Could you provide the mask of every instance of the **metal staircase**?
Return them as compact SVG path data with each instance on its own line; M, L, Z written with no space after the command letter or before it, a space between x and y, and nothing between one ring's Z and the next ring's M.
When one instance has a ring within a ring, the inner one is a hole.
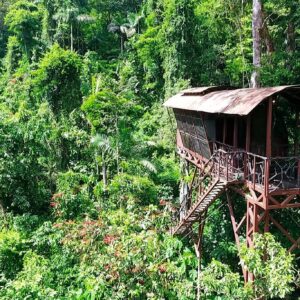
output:
M198 193L196 202L194 203L188 211L185 217L180 221L178 225L171 230L172 234L180 235L184 234L189 230L190 230L193 224L201 219L201 218L205 213L209 207L224 191L227 183L218 179L214 179L216 180L211 181L209 185L203 190Z
M193 224L203 219L206 214L209 207L225 190L229 179L228 172L224 168L225 165L228 170L228 160L226 157L226 162L224 163L224 156L222 156L223 151L216 151L203 167L200 169L196 167L192 181L189 187L189 192L185 200L181 205L184 210L186 212L177 225L171 229L171 234L181 235L191 231Z

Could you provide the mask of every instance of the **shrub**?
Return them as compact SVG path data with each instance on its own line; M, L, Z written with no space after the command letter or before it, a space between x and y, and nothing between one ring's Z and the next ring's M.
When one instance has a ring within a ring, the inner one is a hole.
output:
M293 289L292 285L295 278L295 275L293 267L293 256L278 242L275 239L270 233L264 234L254 234L254 248L247 248L245 244L241 249L240 253L242 261L245 266L255 277L255 293L257 298L275 298L273 297L285 298Z
M203 271L201 274L201 280L200 280L204 295L209 299L228 299L226 300L235 299L252 299L252 289L248 286L243 287L243 282L241 278L240 274L232 272L229 266L222 263L214 259Z
M90 197L88 187L88 177L79 173L75 173L71 171L66 172L58 174L57 184L58 192L52 196L52 201L50 204L54 209L55 214L59 217L65 219L73 219L82 216L91 212L93 208L93 203Z
M6 231L5 230L0 232L0 277L4 280L13 279L22 267L22 241L18 232L12 230ZM1 287L1 281L0 284Z
M84 102L80 108L86 113L88 119L97 132L107 135L109 135L116 130L116 122L119 117L124 111L126 108L126 101L123 97L118 97L115 93L110 90L104 90L88 97Z
M58 115L62 113L67 114L76 108L80 106L82 98L80 84L81 86L81 78L80 80L82 63L81 59L75 52L63 49L56 45L55 44L40 62L37 70L33 72L34 77L32 81L34 94L37 100L44 99L48 101L55 115Z
M44 299L55 298L55 291L49 287L49 283L52 281L50 268L49 261L43 257L38 255L34 251L30 251L25 254L24 259L24 265L23 270L19 273L17 277L7 288L3 293L1 299L12 299L16 300L31 299Z
M151 180L146 177L141 177L128 174L124 173L114 177L114 178L109 186L109 190L110 198L120 203L129 199L129 198L134 199L137 203L141 204L145 204L154 203L157 198L157 190L155 184Z
M16 36L23 48L27 55L30 55L29 50L36 44L38 39L36 38L39 33L41 33L41 25L43 14L43 12L40 7L30 1L20 0L22 1L17 1L11 6L9 11L5 18L5 23L10 31Z

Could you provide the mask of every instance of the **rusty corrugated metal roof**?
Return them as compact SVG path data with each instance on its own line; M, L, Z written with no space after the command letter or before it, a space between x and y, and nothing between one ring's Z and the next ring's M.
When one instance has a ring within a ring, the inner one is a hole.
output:
M200 111L210 113L217 113L241 115L247 115L258 105L263 101L271 96L281 93L295 94L298 98L300 95L300 86L283 86L263 88L251 88L235 89L228 87L217 87L206 87L194 88L182 91L182 92L172 97L163 104L167 107L181 109L195 111Z

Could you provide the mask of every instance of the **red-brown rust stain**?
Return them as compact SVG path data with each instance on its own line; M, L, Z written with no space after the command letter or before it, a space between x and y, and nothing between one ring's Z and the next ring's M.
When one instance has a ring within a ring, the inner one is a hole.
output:
M182 91L182 92L172 97L163 104L167 107L182 109L193 111L199 111L211 113L218 113L240 115L248 115L255 107L268 98L275 95L288 92L294 96L294 99L298 98L300 103L300 85L296 86L284 86L261 88L250 88L236 89L229 87L206 87L194 88Z

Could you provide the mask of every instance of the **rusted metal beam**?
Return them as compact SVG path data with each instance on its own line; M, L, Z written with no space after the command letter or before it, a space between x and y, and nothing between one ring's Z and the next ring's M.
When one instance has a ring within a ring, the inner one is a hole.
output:
M300 203L291 203L293 204L289 204L284 207L283 207L280 205L271 205L267 208L271 210L278 209L293 208L300 208Z
M270 195L274 196L276 195L280 196L278 195L300 195L300 188L297 188L293 189L281 189L270 192Z
M238 146L238 118L236 117L234 117L234 127L233 140L233 144L234 148L236 148L237 150Z
M296 197L293 195L289 195L282 203L281 201L281 206L284 207L285 207Z
M244 215L244 217L238 226L235 218L233 206L231 200L229 196L228 189L226 192L227 201L230 214L232 224L233 228L234 235L236 243L238 249L240 249L240 241L238 233L239 229L240 225L241 227L242 222L244 222L246 218ZM245 281L247 280L247 271L242 265L242 270Z
M296 248L300 248L300 236L295 242L289 249L289 252L291 252L295 250Z
M285 235L292 244L295 244L296 242L297 241L293 238L291 236L287 230L281 225L270 215L270 219L275 226Z
M242 225L245 223L246 219L246 214L245 214L238 225L237 226L237 231L239 231Z
M247 116L246 134L246 143L245 148L247 152L250 152L251 142L251 114Z
M227 134L227 118L224 118L223 123L224 121L223 132L223 144L226 144Z
M269 158L272 156L272 116L273 104L273 100L271 97L268 99L267 106L267 124L266 129L267 127L266 134L266 157Z

